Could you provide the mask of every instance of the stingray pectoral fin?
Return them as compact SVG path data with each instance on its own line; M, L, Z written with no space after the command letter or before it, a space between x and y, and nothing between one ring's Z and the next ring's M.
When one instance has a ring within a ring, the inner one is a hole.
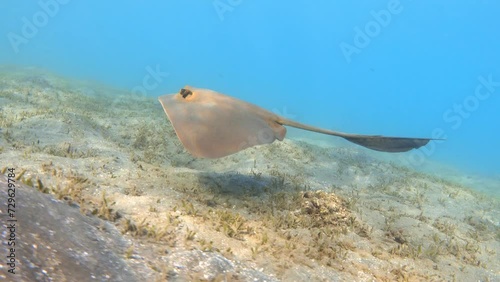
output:
M360 135L353 135L351 136L344 136L343 138L349 141L367 148L379 151L388 152L404 152L408 151L412 149L416 149L426 145L432 139L420 138L391 137L380 136Z

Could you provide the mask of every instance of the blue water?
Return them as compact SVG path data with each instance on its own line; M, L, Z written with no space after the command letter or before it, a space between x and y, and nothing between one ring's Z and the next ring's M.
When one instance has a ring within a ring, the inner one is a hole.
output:
M176 91L186 84L216 90L257 104L295 118L299 121L331 129L356 133L432 137L436 129L448 140L443 143L433 143L424 150L404 155L416 165L430 161L443 162L471 172L498 175L500 171L500 113L500 1L391 1L266 1L260 0L178 1L110 1L42 0L38 1L1 1L0 6L0 64L38 66L66 76L96 80L129 90L133 93L155 96Z

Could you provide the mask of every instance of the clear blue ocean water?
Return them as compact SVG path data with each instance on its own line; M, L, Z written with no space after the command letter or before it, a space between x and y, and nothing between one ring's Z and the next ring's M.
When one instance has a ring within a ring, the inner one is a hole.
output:
M0 1L0 65L36 66L70 77L95 80L129 90L133 93L155 96L176 92L185 85L208 88L246 100L312 125L351 133L431 137L435 134L447 138L446 142L435 142L423 149L406 155L418 164L429 160L449 164L466 171L499 177L500 171L500 52L500 1L412 1L408 0L336 1L273 1L253 0L161 1L111 1L42 0L38 1Z

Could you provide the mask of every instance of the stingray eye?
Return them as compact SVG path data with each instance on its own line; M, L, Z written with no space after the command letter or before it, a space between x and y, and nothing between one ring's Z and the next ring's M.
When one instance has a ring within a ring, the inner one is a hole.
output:
M192 91L185 89L181 89L180 92L180 93L184 99L185 98L188 96L193 94Z

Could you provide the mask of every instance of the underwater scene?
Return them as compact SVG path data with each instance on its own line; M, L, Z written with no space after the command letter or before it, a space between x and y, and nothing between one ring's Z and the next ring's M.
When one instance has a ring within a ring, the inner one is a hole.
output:
M500 38L498 34L500 1L438 1L384 0L368 1L270 1L222 0L198 1L107 1L42 0L0 3L0 222L0 281L500 281L500 70Z

